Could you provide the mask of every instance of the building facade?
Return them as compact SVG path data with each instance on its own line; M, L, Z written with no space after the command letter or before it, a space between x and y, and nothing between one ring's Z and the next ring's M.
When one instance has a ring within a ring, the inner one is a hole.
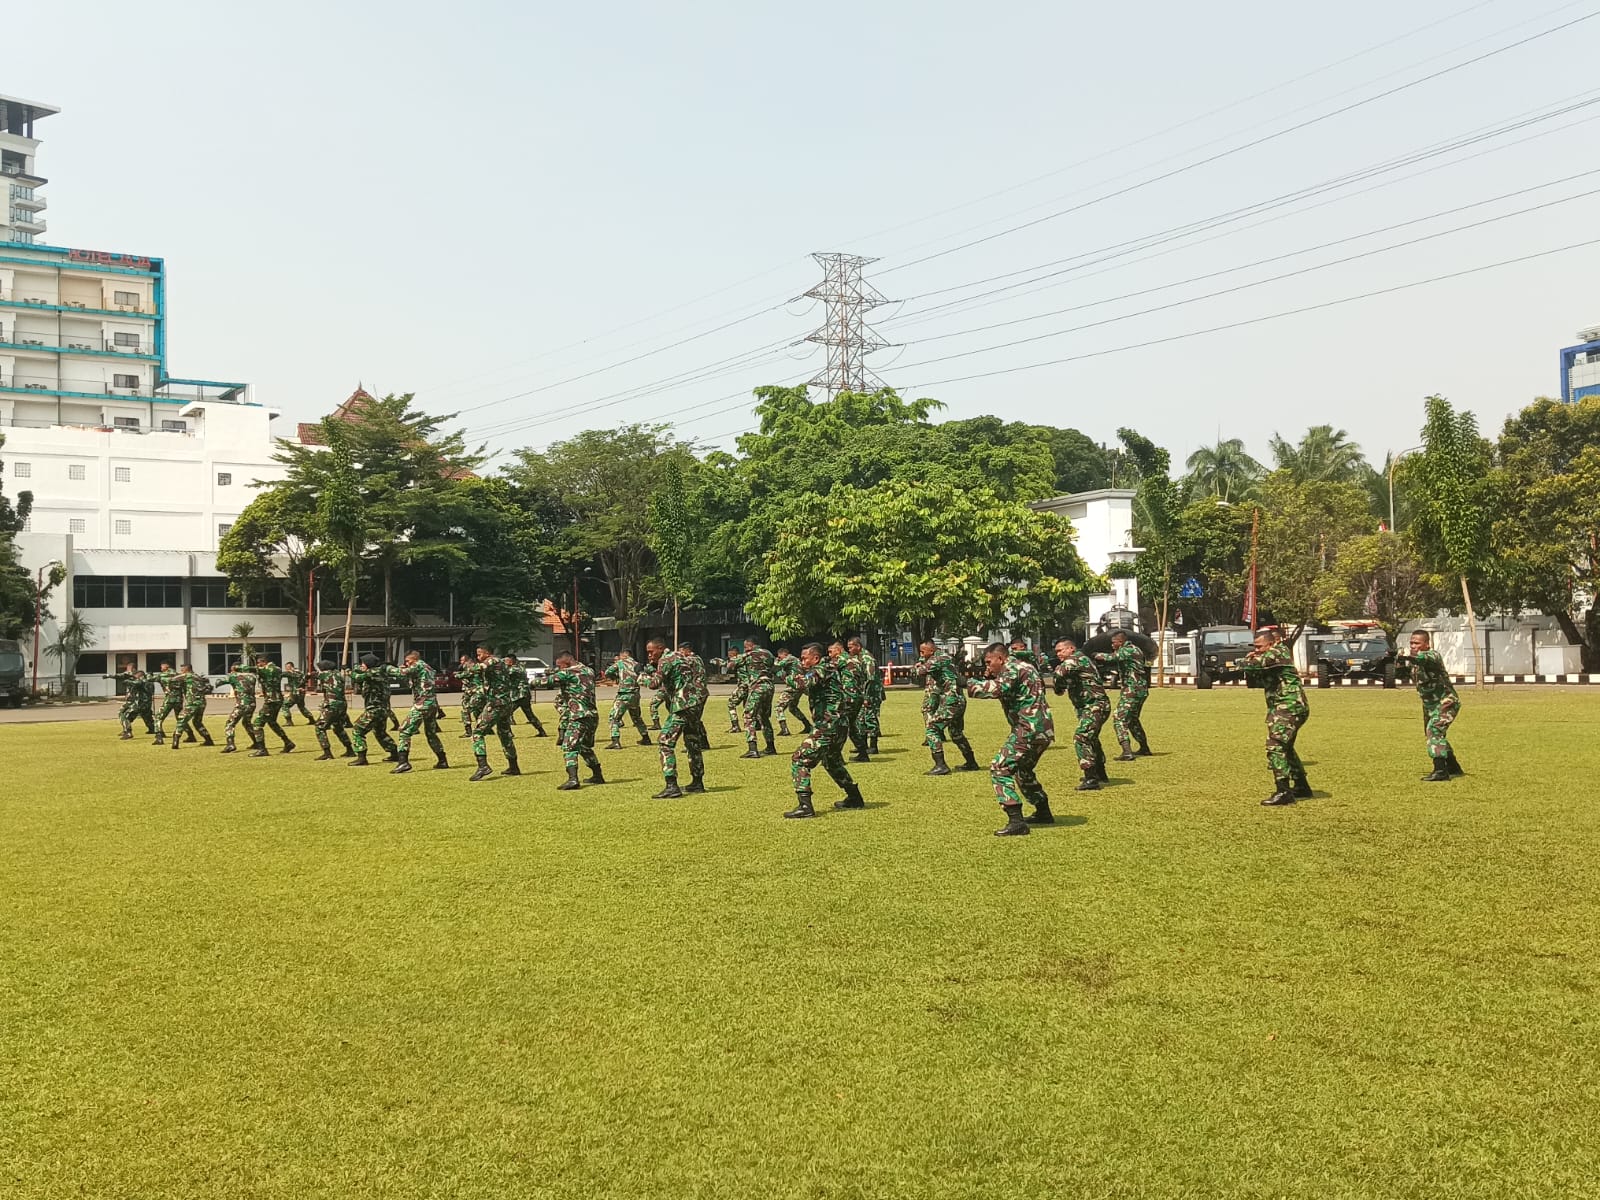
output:
M0 243L31 244L47 231L44 215L47 204L40 190L48 181L37 173L36 154L39 142L35 135L35 122L61 111L51 106L0 94L0 185L5 203L0 208Z
M1569 403L1600 393L1600 326L1580 331L1576 334L1579 344L1562 348L1559 353L1559 365L1560 397L1563 402Z
M1133 543L1133 503L1137 493L1133 490L1111 488L1059 496L1033 503L1029 506L1037 511L1052 513L1072 524L1078 550L1089 570L1105 576L1115 563L1134 563L1141 549ZM1111 577L1108 581L1110 591L1089 596L1088 626L1091 631L1098 627L1102 617L1114 609L1124 609L1136 614L1140 611L1136 579Z

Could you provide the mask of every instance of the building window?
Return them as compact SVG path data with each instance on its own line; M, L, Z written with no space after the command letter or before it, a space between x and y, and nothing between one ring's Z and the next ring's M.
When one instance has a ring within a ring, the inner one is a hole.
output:
M232 523L219 523L217 530L217 535L219 540L227 536L232 527Z
M118 535L127 535L131 534L131 519L116 519L114 522L114 533Z
M80 654L77 658L75 673L79 676L89 676L106 675L108 655L104 652Z
M82 464L69 464L68 471L69 480L81 481L86 479L86 466Z
M164 419L161 423L161 430L164 432L188 432L188 423L183 420Z
M69 520L69 532L75 534L81 534L86 532L86 519L78 518L73 518Z
M231 473L225 472L217 472L217 486L231 486L232 482L232 478Z
M140 345L139 335L135 333L118 331L113 334L113 343L116 347L137 349Z
M31 477L31 462L15 462L13 465L13 472L15 477L20 478L27 478Z
M132 374L113 374L113 387L135 389L139 386L139 376Z
M126 483L131 482L131 467L114 467L114 481L120 483Z
M142 577L134 576L127 579L127 608L182 608L182 580L178 577Z
M281 584L275 583L248 589L242 600L230 600L230 606L267 609L283 609L289 607L286 595Z
M75 608L124 608L124 577L75 576L73 583L73 603Z
M228 606L228 581L224 578L195 578L190 581L191 602L195 608L220 608Z
M136 417L118 416L113 418L114 427L118 429L123 429L138 430L141 426L140 420Z
M120 305L139 306L141 298L138 292L118 290L114 292L114 303Z
M242 643L210 643L208 647L208 673L212 675L226 675L231 668L233 663L243 655L244 647ZM264 656L273 664L282 666L282 643L260 643L252 641L250 645L251 662L255 660L256 656Z

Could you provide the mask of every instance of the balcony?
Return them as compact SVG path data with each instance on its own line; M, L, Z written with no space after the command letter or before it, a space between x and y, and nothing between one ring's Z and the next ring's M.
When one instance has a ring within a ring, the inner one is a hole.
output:
M9 190L9 200L14 209L23 208L35 211L40 211L47 207L47 202L44 197L37 195L33 188L16 184L11 184Z
M143 300L135 303L112 303L108 305L102 297L96 297L95 301L68 299L58 300L54 297L38 296L25 288L21 289L0 289L0 306L29 307L61 312L69 316L75 314L111 316L115 317L134 316L153 317L156 309L148 302Z
M11 223L13 227L35 234L41 234L47 231L47 224L43 219L39 218L36 211L14 206L11 212Z
M114 336L110 339L70 333L60 334L17 329L13 327L0 329L0 346L22 350L50 353L71 353L114 354L143 357L154 357L154 343L137 340L118 339Z
M8 161L0 164L0 173L9 176L30 187L42 187L48 182L46 178L29 173L21 163Z
M33 374L11 373L0 375L0 391L15 396L41 398L59 396L89 399L124 398L164 399L148 382L141 380L133 387L117 386L104 380L61 379Z

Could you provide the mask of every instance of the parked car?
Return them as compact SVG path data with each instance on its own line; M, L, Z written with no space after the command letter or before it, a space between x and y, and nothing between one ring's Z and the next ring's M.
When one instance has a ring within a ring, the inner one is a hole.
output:
M1319 680L1362 679L1393 680L1395 676L1394 652L1381 628L1374 624L1350 622L1344 623L1329 635L1314 635L1311 640L1311 649L1317 665Z
M1240 664L1253 647L1254 633L1246 626L1208 626L1200 629L1195 635L1195 682L1198 689L1206 689L1218 682L1238 681L1245 676Z
M537 688L549 686L551 672L551 668L543 659L535 657L518 657L517 662L524 669L530 686Z

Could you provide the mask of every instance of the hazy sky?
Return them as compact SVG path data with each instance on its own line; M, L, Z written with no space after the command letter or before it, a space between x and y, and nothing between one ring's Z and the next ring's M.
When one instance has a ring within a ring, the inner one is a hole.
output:
M725 441L749 425L748 389L808 377L821 351L800 341L822 318L801 295L820 278L813 250L879 256L868 277L893 303L874 314L889 347L868 360L891 386L944 400L950 412L1072 424L1103 440L1130 423L1183 455L1218 436L1241 436L1262 456L1268 436L1324 422L1346 428L1375 457L1416 443L1423 395L1439 391L1475 409L1491 432L1511 409L1557 388L1556 350L1600 317L1600 244L1317 311L1111 354L1107 353L1600 238L1600 102L1587 71L1600 53L1600 4L1499 0L1357 0L1331 7L1244 0L1219 5L817 0L807 4L298 3L255 6L160 0L143 6L51 0L12 33L0 90L62 107L40 126L51 244L164 255L171 275L171 369L180 376L246 380L290 421L321 416L361 381L373 392L412 390L495 448L545 444L583 428L651 418L679 422L683 435ZM1422 237L1429 240L1258 286L1245 285ZM1076 360L983 378L962 378L1069 357Z

